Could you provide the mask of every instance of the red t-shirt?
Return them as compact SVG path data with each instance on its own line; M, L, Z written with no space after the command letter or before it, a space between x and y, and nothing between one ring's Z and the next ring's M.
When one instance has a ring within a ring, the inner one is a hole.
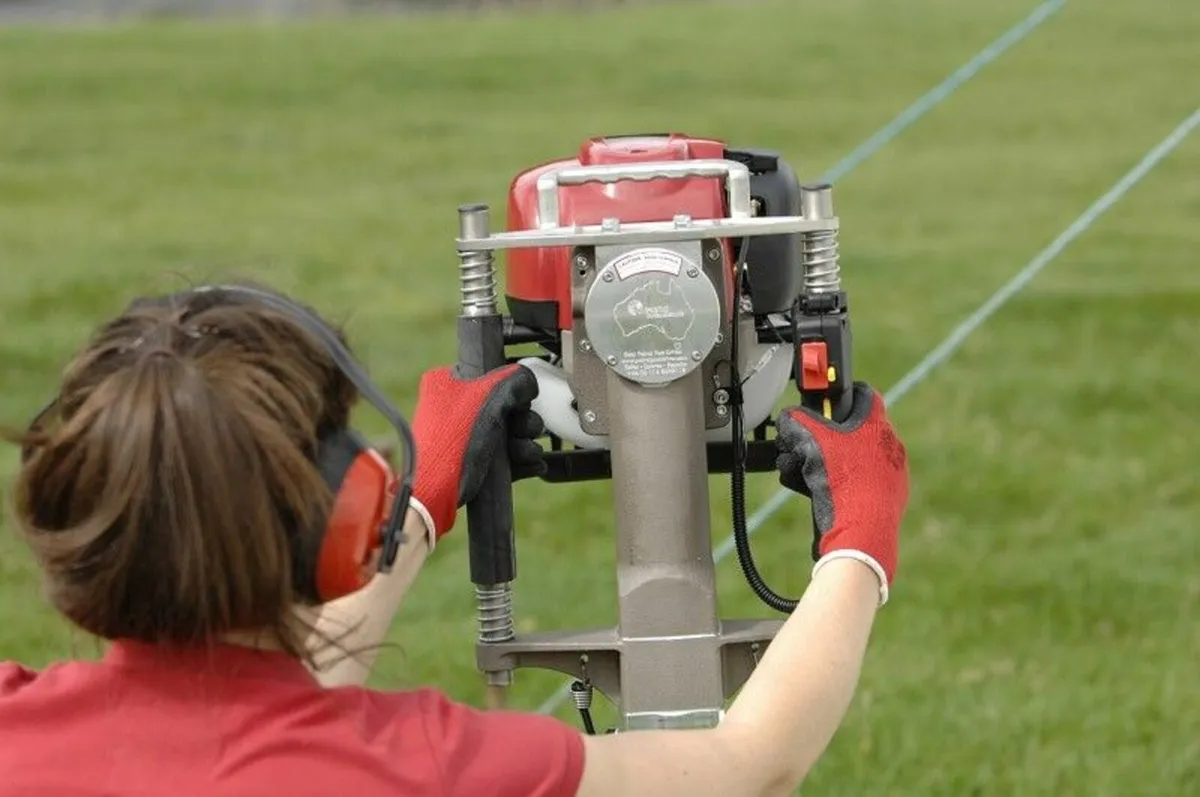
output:
M304 797L314 795L341 797L574 797L582 776L584 755L582 735L564 723L538 715L480 711L452 702L434 690L389 693L354 687L322 689L301 663L284 655L230 646L193 650L167 650L124 641L113 645L102 661L57 664L36 672L12 663L0 663L0 796L141 797Z

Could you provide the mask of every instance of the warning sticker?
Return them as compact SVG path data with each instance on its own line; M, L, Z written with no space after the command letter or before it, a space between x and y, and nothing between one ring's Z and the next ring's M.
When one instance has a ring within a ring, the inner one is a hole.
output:
M619 280L624 281L634 276L648 272L660 272L675 276L679 275L683 266L683 257L676 252L662 248L643 247L632 251L612 261L609 267L614 270Z

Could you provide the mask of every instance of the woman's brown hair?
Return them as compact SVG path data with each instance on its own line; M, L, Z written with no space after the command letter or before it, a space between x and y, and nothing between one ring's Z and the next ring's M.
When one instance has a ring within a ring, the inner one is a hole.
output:
M49 600L79 628L103 638L186 645L211 643L232 632L263 632L290 654L308 659L304 644L305 629L293 609L303 598L304 563L295 554L299 537L321 531L332 497L314 462L321 434L347 424L356 392L320 343L289 317L233 292L215 290L138 300L97 330L64 371L58 397L26 433L12 436L24 452L13 501L18 526L43 571Z

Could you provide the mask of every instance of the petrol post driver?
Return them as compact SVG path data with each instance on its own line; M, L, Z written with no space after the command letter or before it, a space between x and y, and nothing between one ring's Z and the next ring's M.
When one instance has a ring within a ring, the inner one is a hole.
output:
M720 721L726 699L742 686L782 621L724 619L718 615L709 513L708 473L730 473L738 556L750 586L770 606L786 613L796 605L769 590L753 566L745 520L744 473L775 470L776 444L770 437L773 407L794 379L805 403L837 419L850 405L849 327L838 272L837 231L829 186L802 187L786 160L767 150L732 148L720 140L663 134L589 139L574 158L553 161L520 172L510 185L506 232L490 233L485 206L461 208L458 240L464 309L459 338L461 367L471 374L519 361L536 375L540 392L532 407L544 420L549 439L544 480L554 482L612 479L619 616L616 628L515 634L511 586L516 574L512 529L511 482L499 471L489 496L468 517L472 575L481 615L476 660L493 692L504 689L516 668L549 668L577 678L571 692L590 732L590 695L596 688L619 706L622 729L709 727ZM507 317L498 312L492 254L504 250ZM508 346L539 345L537 356L501 356Z

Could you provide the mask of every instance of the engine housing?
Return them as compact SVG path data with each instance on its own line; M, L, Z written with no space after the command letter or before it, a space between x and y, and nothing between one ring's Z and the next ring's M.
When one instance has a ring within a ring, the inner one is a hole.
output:
M562 167L725 158L747 164L751 172L751 192L757 216L791 216L800 213L799 183L793 170L777 153L756 149L732 149L720 140L673 133L588 138L574 158L553 160L522 171L511 182L507 206L507 230L535 230L544 221L538 217L537 182L541 175ZM566 186L559 190L560 225L599 224L606 218L618 218L622 223L664 221L683 214L696 219L723 218L729 206L720 178L692 178L679 180L664 179ZM514 321L534 329L555 332L572 329L572 253L567 247L515 250L506 253L504 276L506 305ZM748 255L748 289L755 316L789 310L801 286L799 235L758 237ZM741 243L725 241L724 246L730 281L723 299L732 295L733 266Z

